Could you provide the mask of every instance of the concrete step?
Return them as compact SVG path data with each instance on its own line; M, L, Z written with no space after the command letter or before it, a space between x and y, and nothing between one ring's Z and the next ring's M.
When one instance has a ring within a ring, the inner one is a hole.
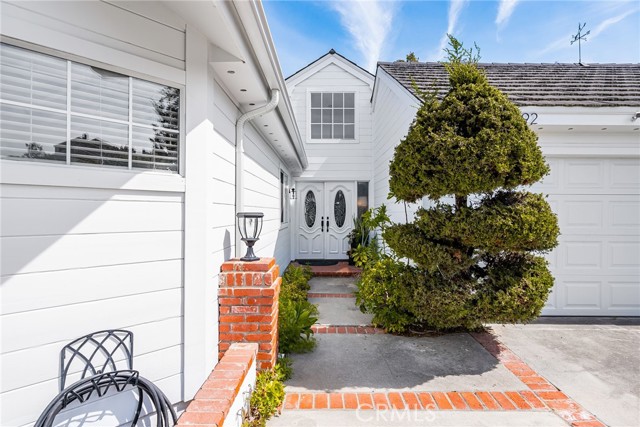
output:
M321 324L340 325L370 325L373 316L369 314L363 314L355 304L355 298L309 298L308 300L313 304L317 305L319 310L319 318L317 323Z
M356 282L354 278L336 277L313 277L309 282L311 288L309 292L314 293L346 294L350 295L357 290Z

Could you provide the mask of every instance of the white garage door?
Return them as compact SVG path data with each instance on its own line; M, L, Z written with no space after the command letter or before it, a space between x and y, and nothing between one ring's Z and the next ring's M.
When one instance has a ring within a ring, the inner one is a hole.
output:
M568 158L547 158L553 172L541 184L534 186L533 190L548 194L551 206L558 215L561 233L560 244L549 256L550 267L555 277L555 285L543 315L599 315L603 316L630 315L640 315L640 162L638 158Z

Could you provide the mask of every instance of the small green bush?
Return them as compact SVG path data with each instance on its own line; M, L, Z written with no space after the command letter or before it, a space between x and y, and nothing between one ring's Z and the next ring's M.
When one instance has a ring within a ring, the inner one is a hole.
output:
M310 268L293 266L288 267L283 276L279 300L279 324L278 328L279 340L279 352L287 354L292 353L299 353L311 351L316 343L311 326L317 322L318 308L307 300L307 293L310 289L309 281L312 275Z
M290 265L283 274L280 295L280 299L295 301L303 301L307 299L307 293L310 289L309 281L312 276L311 269L306 266L298 266Z
M280 311L279 316L279 351L286 354L293 353L301 353L310 351L314 348L316 343L311 326L317 322L317 307L307 301L301 301L281 300L279 307Z
M257 375L255 388L251 394L250 403L250 411L247 415L247 419L243 422L243 427L265 427L268 419L272 417L277 411L284 399L285 394L282 374L277 369L261 371Z
M291 378L293 374L292 361L289 357L280 357L277 362L275 367L276 371L280 376L282 381L285 381Z

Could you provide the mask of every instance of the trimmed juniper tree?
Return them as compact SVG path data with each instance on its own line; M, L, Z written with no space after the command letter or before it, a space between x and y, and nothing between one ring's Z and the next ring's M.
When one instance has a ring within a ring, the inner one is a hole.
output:
M383 237L396 256L411 261L403 262L385 257L375 265L365 267L358 294L360 307L375 314L374 321L394 331L401 331L408 327L419 327L438 330L476 328L486 322L514 323L532 320L539 315L553 284L553 279L541 254L556 247L559 230L556 217L543 195L528 192L524 189L543 178L549 170L537 142L537 136L528 126L517 107L488 82L486 75L477 66L477 56L450 35L449 61L444 64L449 76L450 88L441 100L433 94L424 95L424 101L407 135L396 148L390 167L390 194L400 201L415 202L428 198L430 207L417 210L413 223L392 224L384 228Z

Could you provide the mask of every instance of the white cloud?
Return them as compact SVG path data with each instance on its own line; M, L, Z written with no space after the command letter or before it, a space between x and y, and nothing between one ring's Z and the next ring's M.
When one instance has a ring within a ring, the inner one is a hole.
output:
M448 39L447 34L455 35L454 34L457 28L459 17L464 7L465 7L469 0L450 0L448 12L448 18L447 31L442 37L439 44L437 51L432 55L431 60L438 60L443 58L444 54L443 50L447 47L448 43Z
M597 36L603 32L609 27L621 21L630 15L635 13L639 11L640 9L632 9L613 17L607 19L602 22L591 32L590 37L591 39L595 39Z
M606 19L598 24L595 28L587 37L587 41L595 39L609 27L623 20L629 16L640 11L639 7L634 9L628 10L613 17ZM571 48L570 41L572 37L576 34L577 29L550 43L544 48L537 52L537 56L542 56L549 53Z
M397 8L396 2L388 1L343 0L331 3L331 7L339 13L341 23L352 37L358 50L363 56L366 70L374 72L377 61L382 57L382 53L392 28L393 22Z
M519 1L520 0L500 0L500 5L499 3L498 11L495 22L499 26L506 25L515 9Z

